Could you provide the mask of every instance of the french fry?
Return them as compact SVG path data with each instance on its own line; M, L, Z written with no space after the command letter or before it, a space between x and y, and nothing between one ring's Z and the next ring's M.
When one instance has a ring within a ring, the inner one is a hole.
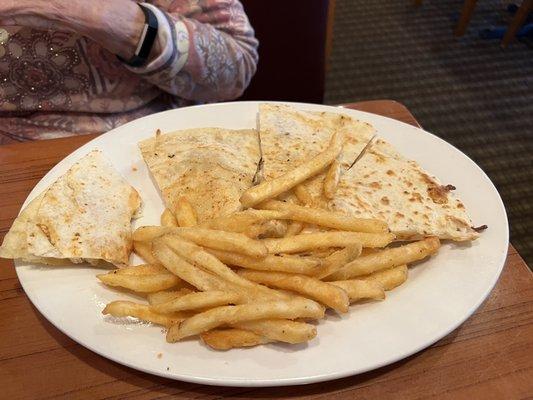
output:
M285 237L291 237L297 235L301 232L304 227L303 223L299 221L292 221L288 226L285 235Z
M370 248L366 247L368 248L363 248L360 256L364 256L378 252L382 250L383 249L375 248Z
M136 244L149 243L155 239L166 234L179 231L181 228L177 228L165 226L143 226L136 229L132 234L132 238L134 242L134 251L136 251ZM143 255L139 254L141 257Z
M232 328L234 329L220 329L208 331L201 334L200 336L203 342L210 347L216 350L228 350L233 348L252 347L257 345L269 343L273 341L269 339L252 332L245 330Z
M274 220L268 220L270 221L265 221L259 224L252 225L246 232L246 235L252 238L277 238L285 236L287 229L287 225L286 221Z
M270 340L294 344L306 342L312 340L317 335L316 327L307 323L294 321L283 319L269 319L267 320L261 320L242 322L236 325L235 326L255 333Z
M326 168L330 164L332 163L342 150L344 138L341 131L337 131L333 134L328 146L324 151L290 171L272 180L264 181L256 186L254 186L244 192L240 199L241 204L247 208L251 207L264 201L276 197L282 193L286 192L307 179L316 175Z
M153 252L162 265L175 275L179 277L193 286L202 291L215 290L220 290L224 291L229 289L228 285L223 280L196 267L179 256L171 249L159 238L154 241L153 246Z
M194 293L191 289L185 288L177 290L165 290L147 294L147 299L150 305L154 305L164 303L169 301L183 296L187 294Z
M133 317L144 321L149 322L167 327L174 325L184 320L189 314L179 313L165 314L165 315L154 312L148 305L140 304L129 301L114 301L106 305L106 306L102 312L105 315L111 315L115 317Z
M440 246L439 238L432 237L394 248L390 248L358 258L344 266L343 268L324 279L329 280L344 280L359 276L366 275L382 270L387 269L421 260L437 252Z
M146 242L167 234L172 234L180 236L199 245L220 250L232 251L255 257L265 257L268 253L267 249L261 241L251 239L244 234L196 227L175 228L171 227L151 226L144 226L135 230L133 237L135 241Z
M277 211L248 209L244 211L239 212L226 216L219 217L214 219L203 222L200 226L205 228L224 231L242 233L246 234L252 227L266 221L286 218L285 213Z
M165 208L165 209L161 215L160 222L161 220L161 225L164 226L177 227L178 223L175 217L172 213L168 208Z
M217 307L219 306L233 304L238 304L243 302L243 296L242 296L235 292L211 291L207 291L205 292L197 292L188 294L168 301L163 303L153 305L152 308L156 312L165 314L173 312Z
M147 263L154 265L159 263L157 259L153 256L152 251L152 245L150 241L133 241L133 249L136 254L140 257Z
M388 232L387 224L383 221L375 219L369 219L353 217L344 213L312 208L304 207L289 203L275 200L270 200L260 204L260 207L270 210L285 212L291 219L307 223L336 229L344 231L364 232L373 233L384 233Z
M317 233L322 232L326 232L330 230L329 228L321 227L315 226L317 225L308 224L304 224L304 226L300 234Z
M365 247L384 247L394 239L394 235L389 233L368 233L338 231L322 232L302 234L287 238L271 239L262 239L270 254L289 253L295 253L318 249L334 247L344 247L359 244Z
M294 299L282 301L260 302L249 304L217 307L195 315L181 322L171 326L168 331L166 336L167 342L171 343L176 342L184 338L200 334L223 325L233 325L251 320L270 319L295 319L300 318L321 319L324 315L324 308L320 305L312 300L300 298L294 298Z
M326 199L333 199L335 195L340 178L341 174L341 163L336 159L330 166L328 170L324 179L323 189L323 193Z
M345 291L339 288L314 278L303 275L290 274L279 272L270 272L246 270L242 270L238 273L245 278L255 282L267 285L267 286L281 289L290 290L319 302L339 312L343 313L348 311L349 299Z
M354 244L356 245L351 245L341 250L336 251L330 255L325 258L323 262L323 268L314 276L318 279L321 279L329 275L342 268L343 266L357 258L361 253L363 247L359 244Z
M188 201L186 197L182 196L177 201L175 209L175 214L178 226L183 227L191 227L197 225L197 217L196 212L192 204Z
M337 251L339 251L335 248L326 248L324 249L317 249L295 254L297 256L314 258L322 260L322 264L324 268L324 262L326 258L330 256Z
M245 256L235 253L225 252L217 250L209 249L207 251L214 255L223 263L249 269L267 271L274 271L312 275L318 273L322 270L322 261L318 259L307 257L303 257L288 255L277 256L275 255L269 255L264 258L260 259Z
M361 300L367 299L380 300L385 299L385 294L384 289L380 283L375 281L359 279L355 279L353 280L333 281L329 283L340 288L344 290L348 295L351 303Z
M404 283L407 279L408 275L408 269L406 265L401 265L393 268L379 271L367 276L361 278L365 280L377 282L383 286L384 290L391 290L399 286Z
M231 251L254 257L265 257L268 253L268 251L264 245L264 244L259 241L251 239L244 235L237 233L203 229L197 228L190 228L190 229L178 232L179 235L195 243L203 246L220 250Z
M295 186L294 190L293 190L296 197L300 203L306 206L312 207L316 206L316 202L306 186L305 187L305 183L302 183L296 186Z
M255 292L247 297L253 297L253 295L261 295L276 298L281 298L285 297L278 293L260 285L258 285L243 278L228 267L213 255L196 245L186 241L179 237L169 235L160 239L180 256L184 259L196 266L202 268L215 275L238 288L245 288L248 292L252 291Z
M173 287L180 283L181 279L167 271L163 273L147 275L148 274L136 275L116 273L112 271L106 274L100 274L96 277L105 284L109 286L126 288L127 289L142 293L147 293L165 290Z

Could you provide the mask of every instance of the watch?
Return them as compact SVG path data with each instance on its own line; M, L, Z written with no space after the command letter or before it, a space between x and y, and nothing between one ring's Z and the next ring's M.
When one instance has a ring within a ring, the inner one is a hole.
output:
M145 22L138 45L133 56L128 60L123 59L122 57L118 56L119 60L132 67L138 67L142 66L146 63L158 33L158 21L156 16L150 8L138 3L137 3L145 15Z

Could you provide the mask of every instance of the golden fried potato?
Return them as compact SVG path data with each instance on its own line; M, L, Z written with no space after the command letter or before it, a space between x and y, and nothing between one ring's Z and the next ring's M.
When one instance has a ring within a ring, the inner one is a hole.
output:
M290 290L319 302L339 312L343 313L348 311L349 299L345 291L339 288L311 277L303 275L291 274L280 272L252 271L253 270L241 270L239 274L249 280L272 287L286 290Z
M389 233L367 233L339 231L331 231L329 232L321 232L302 234L287 238L273 239L263 239L262 242L267 248L270 254L306 252L305 251L335 247L346 247L359 244L365 247L384 247L394 239L394 235Z
M205 309L232 304L238 304L243 302L243 296L235 292L211 291L204 292L197 292L184 295L170 300L166 302L153 305L152 308L156 312L165 314L180 311L200 309Z
M160 221L162 226L177 227L178 223L175 217L172 213L168 208L165 208L165 209L161 215Z
M183 227L191 227L197 225L197 215L195 210L192 204L188 201L186 197L182 196L178 200L176 204L175 215L178 226Z
M241 322L264 319L277 318L284 318L291 319L302 318L321 319L324 315L324 308L317 303L311 300L300 298L296 298L291 300L262 302L231 306L224 306L211 309L193 316L176 325L172 325L168 330L166 338L170 343L211 330L223 325L233 325Z
M271 340L249 331L241 329L218 329L202 333L200 336L203 342L210 347L216 350L228 350L234 348L251 347L272 342Z
M344 280L359 276L366 275L382 270L387 269L421 260L437 252L440 247L440 241L437 237L432 237L398 247L390 248L358 258L344 266L343 268L326 278L326 280Z
M105 315L111 315L115 317L134 317L144 321L149 322L167 327L174 325L184 320L189 314L180 313L164 314L160 314L153 311L148 305L140 304L129 301L114 301L106 305L106 306L102 312Z
M332 136L330 143L325 150L309 160L304 162L292 170L278 177L271 180L264 181L257 185L252 187L244 192L240 199L241 204L247 208L251 207L264 201L276 197L308 179L316 175L322 171L335 160L342 150L344 138L342 132L336 131Z
M351 303L361 300L370 299L377 300L381 300L385 298L385 294L383 286L378 282L368 280L356 279L351 280L335 281L329 282L329 283L342 289L348 294Z
M341 212L330 211L316 208L305 207L287 202L283 202L275 200L270 200L260 204L260 208L284 212L293 220L299 221L320 226L346 231L376 233L388 233L388 228L385 222L380 220L354 217Z

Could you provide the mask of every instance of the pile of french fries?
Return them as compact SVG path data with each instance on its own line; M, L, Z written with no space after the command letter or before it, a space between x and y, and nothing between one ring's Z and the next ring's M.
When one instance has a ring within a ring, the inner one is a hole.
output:
M296 344L312 340L317 334L316 325L309 322L323 319L327 308L337 313L347 313L351 304L362 301L385 299L385 292L406 282L409 264L423 259L437 252L440 246L439 240L433 237L395 247L386 247L396 239L383 221L358 218L316 206L334 195L340 172L338 156L342 150L342 139L336 133L325 151L278 178L263 182L245 192L240 200L245 210L198 224L194 208L186 198L180 198L175 210L165 210L161 217L161 226L146 226L138 228L133 234L134 250L147 264L117 269L97 277L106 285L132 291L146 298L145 304L128 301L113 301L104 308L103 314L119 317L131 317L167 327L166 340L171 343L196 336L213 349L222 350L276 342ZM323 199L314 199L305 186L305 181L326 170ZM282 194L285 201L276 200Z

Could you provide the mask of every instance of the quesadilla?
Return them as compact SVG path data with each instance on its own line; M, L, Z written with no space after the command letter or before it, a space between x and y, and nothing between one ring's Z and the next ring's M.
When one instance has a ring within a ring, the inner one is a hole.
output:
M233 130L217 128L201 128L184 130L156 136L138 143L143 157L162 194L163 199L168 209L175 213L179 197L184 197L195 207L199 223L241 210L239 199L243 192L250 187L257 171L260 155L257 130Z
M395 150L393 146L381 139L377 139L359 161L341 177L335 198L329 202L329 208L346 212L361 217L384 219L393 233L401 240L411 240L431 236L458 241L472 240L480 236L472 227L472 223L466 212L465 205L451 193L455 188L451 185L442 185L437 178L427 173L414 161L405 158Z
M29 203L21 212L19 216L14 221L9 231L6 235L0 248L0 258L21 259L28 262L45 264L50 265L55 265L62 264L62 260L52 258L40 257L30 254L27 241L28 237L28 231L32 225L31 222L34 218L45 193L43 192Z
M271 179L280 176L309 158L318 154L326 148L334 132L339 130L344 134L345 142L343 151L340 159L341 165L344 169L348 168L368 142L373 137L375 130L370 124L362 122L343 114L328 112L312 112L298 110L292 107L283 105L261 104L259 108L259 127L263 165L263 173L264 179Z
M344 212L358 217L384 219L400 241L430 236L460 241L474 239L479 235L474 229L463 204L450 193L452 186L442 186L436 178L425 172L416 162L405 159L392 146L381 139L370 145L361 158L350 168L352 164L374 135L374 130L370 125L342 115L328 112L317 113L297 110L288 106L260 105L259 119L261 146L263 157L263 173L266 180L278 177L326 148L334 131L340 129L345 134L346 142L340 158L342 171L338 187L333 199L327 201L322 194L325 171L304 184L320 207Z
M135 189L127 183L100 151L95 150L85 156L27 206L15 220L0 249L0 257L13 258L48 264L59 264L69 261L76 263L87 262L97 264L103 261L119 266L127 265L132 248L131 231L131 220L141 205L140 197Z

